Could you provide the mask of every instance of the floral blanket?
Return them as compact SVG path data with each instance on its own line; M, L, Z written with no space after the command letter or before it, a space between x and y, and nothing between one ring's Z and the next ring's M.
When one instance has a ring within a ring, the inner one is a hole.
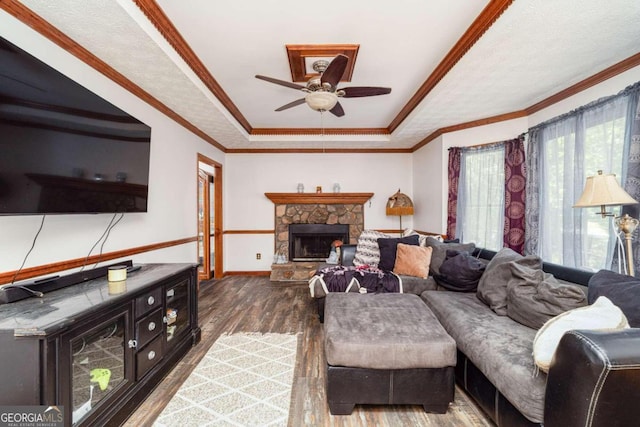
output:
M333 292L387 293L388 292L403 293L402 279L391 271L384 271L374 267L366 266L355 267L351 266L346 267L338 265L319 269L316 273L309 281L310 288L313 296L313 289L318 282L326 293Z

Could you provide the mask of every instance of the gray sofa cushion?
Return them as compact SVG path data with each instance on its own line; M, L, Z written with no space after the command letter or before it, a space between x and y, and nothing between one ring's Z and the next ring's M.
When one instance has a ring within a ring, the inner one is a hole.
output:
M640 310L637 309L640 305L640 280L631 276L619 274L615 272L607 270L599 270L590 280L588 286L588 300L589 304L593 303L599 296L605 296L621 309L627 318L630 326L636 328L640 327Z
M436 282L441 286L450 290L466 292L476 292L479 281L486 268L486 263L474 257L468 252L464 252L451 250L447 250L447 257L440 267L440 274L434 275Z
M523 415L533 422L542 423L543 419L546 374L542 373L534 375L535 367L532 355L533 341L536 331L518 323L507 317L498 316L472 294L446 291L426 291L421 296L447 331L456 341L458 347Z
M509 262L515 262L521 265L532 268L542 269L542 260L536 256L529 256L525 257L508 248L503 248L491 259L486 268L479 281L476 295L480 300L486 304L499 315L503 316L507 316L507 283L512 274Z
M509 317L524 325L538 330L548 320L564 312L587 305L587 297L579 285L561 284L550 274L538 269L532 269L516 263L509 263L512 275L509 279L507 287L507 313Z
M475 243L444 243L432 237L427 237L425 244L433 249L430 266L430 274L435 275L440 273L440 267L446 258L446 250L452 250L463 251L471 253L475 250Z
M326 296L324 332L325 338L324 345L327 362L331 365L375 369L441 368L456 365L456 343L446 332L434 315L417 295L405 294L374 294L360 295L344 293L332 293Z

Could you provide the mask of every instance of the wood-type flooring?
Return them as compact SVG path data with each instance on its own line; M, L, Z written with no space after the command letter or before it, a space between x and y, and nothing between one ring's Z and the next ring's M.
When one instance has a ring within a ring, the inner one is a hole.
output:
M189 352L132 415L126 422L126 426L151 426L164 407L215 341L221 334L242 332L279 333L299 333L303 336L299 343L288 425L292 427L305 426L401 426L467 427L493 425L478 407L456 386L456 399L446 414L426 414L421 406L369 405L357 405L350 416L331 416L325 396L325 360L323 348L323 327L318 320L315 301L311 298L306 284L274 284L266 277L244 276L231 276L226 278L201 283L199 295L199 324L202 330L202 341Z

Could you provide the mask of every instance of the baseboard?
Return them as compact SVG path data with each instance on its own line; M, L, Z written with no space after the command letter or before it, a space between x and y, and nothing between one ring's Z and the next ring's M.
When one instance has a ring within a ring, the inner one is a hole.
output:
M269 277L271 273L271 271L225 271L223 275L224 276L264 276Z

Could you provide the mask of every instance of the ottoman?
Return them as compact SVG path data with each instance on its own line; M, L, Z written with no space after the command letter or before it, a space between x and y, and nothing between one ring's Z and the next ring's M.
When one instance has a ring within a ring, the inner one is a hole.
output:
M389 293L373 294L329 293L326 297L324 332L324 345L327 362L327 397L331 415L349 415L356 404L421 404L426 412L445 413L454 396L454 368L456 364L456 345L427 306L417 295Z

